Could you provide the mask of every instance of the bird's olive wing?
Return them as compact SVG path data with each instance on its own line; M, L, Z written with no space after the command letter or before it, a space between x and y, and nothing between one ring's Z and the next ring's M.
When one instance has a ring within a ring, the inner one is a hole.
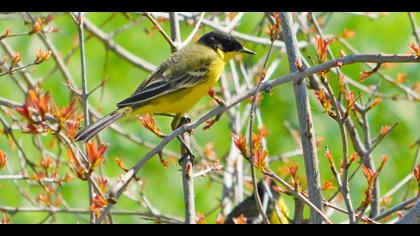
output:
M129 106L140 106L149 101L174 92L179 91L183 89L190 88L205 81L208 71L208 67L202 67L192 71L188 71L183 74L179 76L172 76L168 78L163 79L155 80L151 82L147 85L136 91L133 95L117 104L118 108Z

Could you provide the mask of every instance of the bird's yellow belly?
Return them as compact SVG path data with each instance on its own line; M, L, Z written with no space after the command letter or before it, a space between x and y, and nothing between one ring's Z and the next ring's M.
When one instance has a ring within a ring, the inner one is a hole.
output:
M210 65L207 80L193 87L174 92L152 100L143 106L139 108L134 111L133 115L143 115L147 113L153 114L157 113L180 114L184 113L190 110L200 99L206 95L208 91L219 79L223 71L225 63L221 60L217 60Z

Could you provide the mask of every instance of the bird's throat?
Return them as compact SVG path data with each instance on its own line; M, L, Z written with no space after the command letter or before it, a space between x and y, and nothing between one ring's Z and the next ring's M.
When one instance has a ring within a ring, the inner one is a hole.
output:
M217 53L220 58L221 59L226 63L227 63L238 53L236 52L228 52L226 53L219 49L217 49Z

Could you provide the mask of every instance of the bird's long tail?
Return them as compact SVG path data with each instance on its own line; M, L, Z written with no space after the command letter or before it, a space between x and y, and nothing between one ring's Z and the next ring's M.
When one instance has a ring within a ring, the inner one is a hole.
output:
M128 108L122 108L115 111L96 121L92 124L80 131L75 135L75 141L79 141L86 142L88 141L98 133L110 125L117 120L128 114L131 109L131 108L126 107Z

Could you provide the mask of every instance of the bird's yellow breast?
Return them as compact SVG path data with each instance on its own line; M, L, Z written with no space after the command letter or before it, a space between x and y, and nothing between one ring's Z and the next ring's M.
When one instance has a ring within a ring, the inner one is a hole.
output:
M209 66L207 75L203 82L193 87L180 90L163 96L155 99L151 101L146 105L139 108L135 111L135 115L141 115L147 113L160 113L181 114L186 112L190 110L202 97L206 95L209 89L213 87L216 82L218 81L224 70L226 63L225 61L226 57L218 56L211 62Z

